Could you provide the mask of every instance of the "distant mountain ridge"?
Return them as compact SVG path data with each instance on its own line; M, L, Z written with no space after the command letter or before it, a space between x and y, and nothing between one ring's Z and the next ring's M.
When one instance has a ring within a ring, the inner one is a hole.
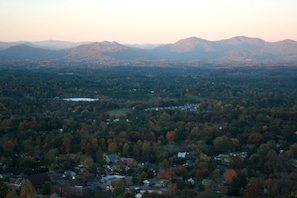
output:
M92 43L93 42L71 42L67 41L51 40L46 40L44 41L39 41L29 42L25 41L9 42L0 42L0 51L3 50L10 48L10 47L18 45L23 44L31 46L38 48L53 50L59 50L76 47L80 45Z
M18 44L20 45L13 46L0 52L0 61L2 60L9 61L13 61L32 60L51 60L63 57L67 53L63 50L55 51L54 50L50 50L39 48L34 47L27 44Z
M244 36L238 36L229 39L214 41L210 41L195 37L185 38L171 44L165 44L152 48L139 48L134 45L125 45L115 42L106 41L89 43L90 42L80 43L76 43L61 41L42 41L30 43L25 42L21 43L14 43L0 42L0 61L42 60L53 61L57 61L81 63L88 63L109 65L141 64L149 62L154 62L158 63L166 61L187 61L220 62L257 62L274 61L297 62L297 42L292 40L286 40L275 42L267 42L259 38L251 38Z

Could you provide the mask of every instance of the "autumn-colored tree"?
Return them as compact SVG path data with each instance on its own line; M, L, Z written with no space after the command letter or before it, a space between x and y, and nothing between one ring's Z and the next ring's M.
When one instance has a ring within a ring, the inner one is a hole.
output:
M33 186L31 182L27 179L22 183L20 195L20 198L37 198L38 196L36 190Z
M103 151L105 151L107 147L106 143L106 139L104 138L100 138L99 143L100 146Z
M227 169L229 170L226 170L224 174L224 178L226 182L226 183L230 184L232 180L232 178L236 176L236 174L235 170L231 169Z
M223 135L224 136L220 136L214 139L213 143L216 151L218 153L225 153L230 151L232 147L232 143L230 139L227 136Z
M173 142L174 141L175 131L168 131L166 134L166 139Z
M126 143L124 143L123 148L123 156L127 156L129 152L129 145L126 141Z
M121 179L119 180L112 180L110 183L110 185L114 187L115 188L124 188L126 184L125 185L125 180Z
M260 143L263 138L263 135L260 134L256 132L252 133L248 136L248 143L251 144L255 144Z
M149 142L145 141L142 145L142 156L144 159L149 160L150 154L151 148L150 150L151 147Z
M297 143L295 143L291 145L290 148L290 149L294 155L295 159L297 156Z
M144 171L142 171L139 176L139 178L142 182L143 181L148 178L148 174Z
M95 148L96 150L99 146L98 143L98 139L94 137L91 139L91 146Z
M8 184L7 187L6 197L5 195L3 198L19 198L17 191L16 193L16 188L13 184Z
M3 149L7 152L9 152L13 151L14 147L15 147L14 143L10 140L9 140L2 145Z
M108 152L111 153L116 153L117 149L117 143L116 142L112 142L108 144Z
M135 159L139 159L140 155L140 152L138 147L135 143L133 146L133 156Z
M173 178L175 174L175 171L173 167L170 167L168 170L169 173L171 178Z
M85 159L84 158L83 164L89 169L91 169L94 165L94 159L90 157L89 157Z
M131 168L132 167L136 166L136 161L134 160L131 160L127 161L127 166Z
M178 167L177 165L176 172L177 174L181 176L185 177L188 172L188 170L187 166L183 165L179 165Z
M278 185L277 181L271 178L268 178L268 179L264 181L264 192L265 190L266 194L272 195L270 196L276 196L277 194L278 189Z
M157 175L157 178L160 179L170 179L171 178L170 174L166 171L165 170L161 170Z
M72 147L72 145L73 135L70 133L64 133L62 136L62 143L60 149L61 152L65 153L69 153Z
M84 139L82 139L80 143L80 150L85 150L87 147L87 141Z
M255 178L250 178L246 188L243 193L244 197L249 198L253 197L254 198L263 198L263 181L259 179Z

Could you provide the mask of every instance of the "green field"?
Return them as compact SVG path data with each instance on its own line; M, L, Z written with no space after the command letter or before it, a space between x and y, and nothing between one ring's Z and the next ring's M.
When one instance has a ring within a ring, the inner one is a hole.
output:
M114 109L112 110L106 111L106 114L112 115L118 118L118 117L123 116L127 116L125 115L131 111L131 109Z

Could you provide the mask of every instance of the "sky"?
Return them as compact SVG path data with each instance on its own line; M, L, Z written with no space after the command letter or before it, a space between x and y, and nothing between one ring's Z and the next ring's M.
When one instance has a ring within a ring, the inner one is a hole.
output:
M200 38L212 41L226 39L236 36L244 36L261 38L266 41L273 42L287 39L291 39L297 41L297 0L0 0L0 41L8 42L13 41L29 41L58 40L78 42L85 41L115 41L124 44L138 44L151 43L155 44L172 43L182 39L194 36Z

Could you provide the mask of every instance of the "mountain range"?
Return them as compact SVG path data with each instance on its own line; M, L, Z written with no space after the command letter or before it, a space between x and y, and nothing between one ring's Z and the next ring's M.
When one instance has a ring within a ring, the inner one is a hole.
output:
M0 62L7 61L60 61L70 63L81 63L111 65L120 65L154 63L158 64L166 62L208 62L212 63L217 62L253 63L272 62L282 62L297 63L297 42L292 40L285 40L277 42L268 42L258 38L251 38L243 36L239 36L228 39L215 41L210 41L195 37L186 38L171 44L164 44L156 46L150 44L142 45L127 45L114 42L102 41L104 42L85 42L77 43L62 41L53 41L53 40L34 42L0 42Z

